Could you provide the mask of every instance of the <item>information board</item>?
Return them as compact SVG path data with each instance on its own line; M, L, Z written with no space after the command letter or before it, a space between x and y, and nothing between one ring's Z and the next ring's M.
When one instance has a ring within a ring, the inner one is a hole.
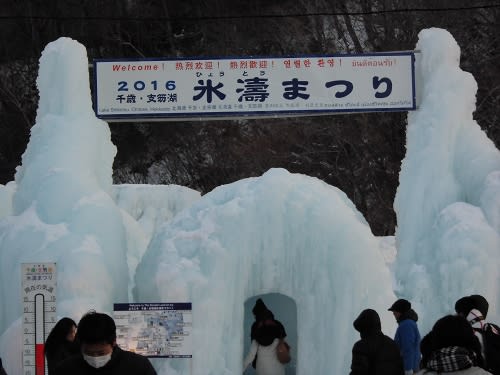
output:
M114 305L114 318L117 330L117 343L119 347L149 357L186 358L192 358L192 303L119 303Z
M57 321L56 304L56 263L21 263L22 289L23 319L23 375L43 375L47 373L47 367L45 362L44 349L45 340Z
M392 52L356 55L302 56L281 58L263 57L256 58L174 59L94 60L94 103L97 117L107 120L130 120L140 118L188 119L238 117L246 116L257 117L273 117L291 115L312 115L341 112L406 111L416 109L414 52Z

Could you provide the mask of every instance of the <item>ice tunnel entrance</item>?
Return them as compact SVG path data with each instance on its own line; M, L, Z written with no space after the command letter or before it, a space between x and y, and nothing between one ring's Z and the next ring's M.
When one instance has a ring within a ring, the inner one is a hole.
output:
M273 312L275 319L279 320L285 327L287 334L287 341L291 347L291 353L292 359L290 363L285 366L285 375L295 375L297 362L298 350L297 327L297 305L293 299L280 293L268 293L254 296L246 300L244 304L244 325L243 329L244 351L242 354L243 359L246 355L250 347L250 330L251 326L254 321L254 317L252 313L253 308L257 299L261 298L269 309ZM250 365L244 373L246 375L255 375L255 369Z

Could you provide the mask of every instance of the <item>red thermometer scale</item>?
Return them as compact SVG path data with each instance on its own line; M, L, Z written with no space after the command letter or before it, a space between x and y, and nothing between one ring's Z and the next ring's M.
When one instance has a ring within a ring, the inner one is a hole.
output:
M56 306L56 267L55 263L22 263L22 270L23 314L23 375L43 375L47 374L47 369L44 350L44 344L47 336L57 321Z

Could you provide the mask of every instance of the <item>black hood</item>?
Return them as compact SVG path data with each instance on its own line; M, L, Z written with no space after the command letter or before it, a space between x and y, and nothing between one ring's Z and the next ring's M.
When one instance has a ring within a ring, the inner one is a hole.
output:
M354 328L359 332L362 338L369 336L376 333L381 332L381 323L380 318L378 314L375 310L371 309L364 309L360 314L353 323Z
M269 319L274 319L274 315L273 314L267 307L264 303L262 299L258 298L252 310L253 315L254 314L256 322L257 321L261 321Z
M398 323L404 320L409 319L414 320L416 323L418 320L418 314L412 309L411 309L400 315L401 316L397 319Z

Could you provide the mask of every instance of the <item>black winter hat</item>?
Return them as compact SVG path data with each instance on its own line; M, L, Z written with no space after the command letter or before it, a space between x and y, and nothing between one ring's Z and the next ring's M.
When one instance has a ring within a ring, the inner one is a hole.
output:
M481 295L475 294L476 295L471 295L470 297L473 301L474 305L474 309L475 308L480 311L484 318L486 318L488 312L489 306L489 305L486 299Z
M488 311L489 305L486 299L483 296L475 294L477 295L472 295L463 297L456 301L455 306L455 310L457 314L460 314L466 317L472 309L476 309L480 311L484 318L486 318Z
M397 301L393 303L393 305L387 310L390 311L395 311L400 313L404 313L410 310L411 308L411 303L405 299L398 299Z

